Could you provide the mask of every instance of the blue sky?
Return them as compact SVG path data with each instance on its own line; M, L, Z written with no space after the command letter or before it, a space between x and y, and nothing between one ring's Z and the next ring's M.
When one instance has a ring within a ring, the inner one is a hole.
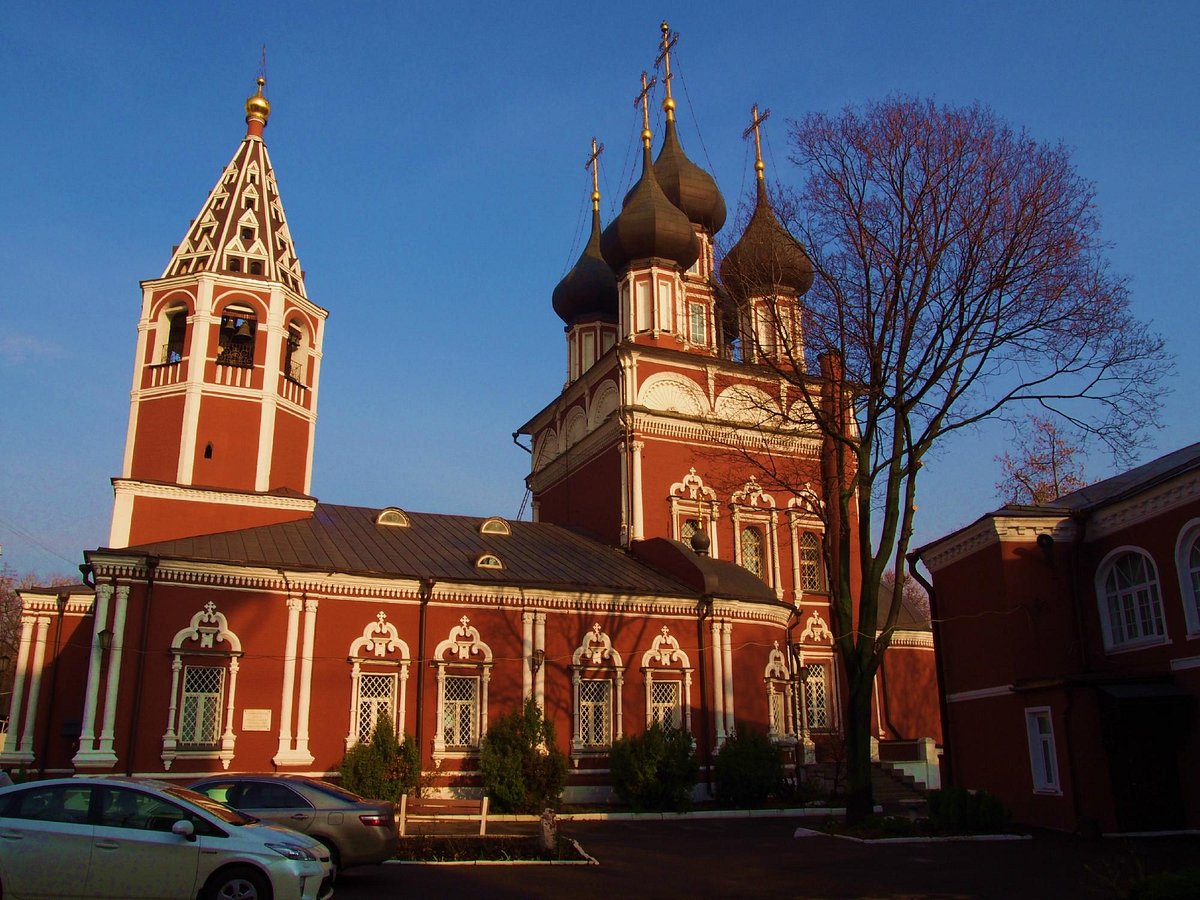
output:
M1130 277L1135 311L1165 333L1179 363L1148 458L1200 439L1190 395L1198 376L1196 277L1200 223L1200 11L1193 2L1155 3L714 3L497 4L295 3L130 4L115 2L9 4L0 25L0 163L5 175L0 201L0 561L19 571L72 572L84 549L104 545L125 433L141 279L156 278L244 133L242 102L252 90L264 42L272 113L266 136L311 299L330 310L322 375L313 493L330 502L512 517L520 509L529 459L509 434L555 396L565 379L565 342L549 294L580 251L590 182L583 165L593 134L605 143L601 184L605 222L630 181L640 123L632 103L640 72L653 66L661 18L682 34L674 59L682 142L691 158L712 172L734 210L752 184L751 149L741 137L753 102L773 110L766 130L768 178L797 183L787 161L786 120L903 91L958 105L980 100L1039 139L1068 145L1081 175L1094 181L1113 267ZM1004 430L986 429L950 441L925 468L916 539L930 540L992 508ZM1093 456L1087 474L1108 475L1108 460Z

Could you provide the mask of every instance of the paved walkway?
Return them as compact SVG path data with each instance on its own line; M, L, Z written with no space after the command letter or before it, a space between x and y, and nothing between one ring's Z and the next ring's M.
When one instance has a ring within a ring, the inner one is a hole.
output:
M600 866L383 866L348 872L338 886L337 897L352 900L398 891L417 896L486 896L490 898L616 898L635 895L641 900L682 897L1055 898L1121 898L1130 879L1140 873L1180 867L1200 858L1200 837L1085 840L1053 833L1038 833L1032 841L866 845L825 837L794 838L798 819L680 820L668 821L564 822L561 833L576 839Z

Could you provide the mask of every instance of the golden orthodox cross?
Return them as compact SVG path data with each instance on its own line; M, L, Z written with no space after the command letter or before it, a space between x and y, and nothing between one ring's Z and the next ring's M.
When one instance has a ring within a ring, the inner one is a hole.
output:
M766 108L760 116L757 104L752 107L752 122L743 132L743 139L754 133L756 158L755 169L760 180L764 177L764 167L761 148L760 126L770 117L770 110Z

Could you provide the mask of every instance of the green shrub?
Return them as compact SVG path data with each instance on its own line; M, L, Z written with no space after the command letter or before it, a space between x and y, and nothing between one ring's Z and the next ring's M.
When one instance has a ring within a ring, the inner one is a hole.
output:
M348 751L339 768L342 786L365 797L396 802L405 794L419 794L421 777L419 749L414 741L406 738L398 744L391 721L381 717L369 742L357 744Z
M1200 868L1191 867L1176 871L1159 873L1142 878L1131 885L1128 894L1129 900L1186 900L1200 896Z
M728 736L715 760L716 794L718 801L740 807L760 805L779 787L783 779L783 755L781 749L773 743L765 732L741 730Z
M481 743L480 765L485 791L493 808L500 813L538 813L547 807L556 807L567 779L567 759L557 746L552 723L546 720L536 702L531 698L526 700L523 709L502 717L490 725Z
M983 790L973 792L961 787L952 787L941 790L929 791L927 798L931 826L937 833L954 834L990 833L1003 831L1009 823L1009 813L995 796Z
M663 728L655 721L643 735L626 737L614 742L611 749L610 764L614 791L619 798L636 809L649 811L682 810L688 807L699 772L692 737L685 731L671 727Z

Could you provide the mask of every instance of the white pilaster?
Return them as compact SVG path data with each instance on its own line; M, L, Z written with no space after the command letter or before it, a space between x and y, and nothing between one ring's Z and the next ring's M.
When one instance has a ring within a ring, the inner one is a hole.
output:
M732 654L731 645L731 638L732 624L727 622L722 624L722 644L724 691L724 709L727 735L735 730L734 691Z
M116 588L112 644L110 650L104 704L103 724L99 744L99 753L112 755L115 764L114 743L115 717L118 705L120 672L123 649L123 633L126 619L130 589L129 585L121 585Z
M33 650L33 657L28 698L18 752L32 761L34 754L33 745L40 692L40 686L44 662L45 652L50 621L50 617L38 617L36 624L36 635Z
M713 680L714 714L717 748L723 744L727 736L725 720L723 662L723 651L721 637L721 623L713 621L710 628L711 632L713 668L712 676Z
M533 626L534 613L525 610L522 614L522 698L529 698L533 691L533 677L532 668L534 647Z
M17 762L18 741L20 736L20 727L24 690L28 672L29 656L37 617L30 615L21 615L21 631L9 717L10 725L4 748L3 760Z
M304 639L301 666L298 727L295 753L297 757L306 757L309 764L314 760L308 750L312 671L318 602L315 598L306 598L304 605Z
M544 658L542 667L538 671L535 677L534 693L537 704L544 710L545 706L545 684L546 662ZM545 650L545 635L546 613L540 612L535 614L534 637L535 649Z
M93 608L93 628L88 672L80 739L80 748L76 758L89 754L95 750L95 719L98 701L103 653L99 635L106 627L109 603L114 590L112 584L101 584L96 586Z
M280 722L277 753L273 760L276 765L286 764L291 751L292 735L292 716L293 708L299 619L302 602L299 598L288 598L287 603L288 617L285 644Z
M641 453L644 447L644 443L640 441L633 441L632 446L633 457L632 462L632 540L642 540L644 532L643 501L642 458Z

